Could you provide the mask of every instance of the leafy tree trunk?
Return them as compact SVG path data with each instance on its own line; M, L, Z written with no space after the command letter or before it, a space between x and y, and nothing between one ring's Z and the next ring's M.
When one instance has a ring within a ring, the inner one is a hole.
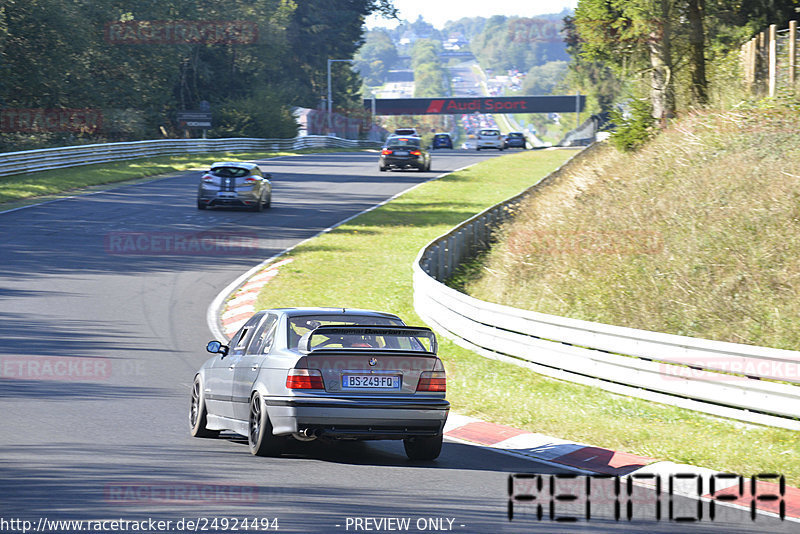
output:
M651 68L651 99L653 110L653 117L660 122L662 127L666 125L666 120L675 116L674 83L671 46L670 0L659 0L660 14L659 23L655 26L648 42L649 53Z
M704 20L705 16L705 0L688 0L687 8L687 14L690 32L689 36L690 44L691 91L692 103L696 105L704 105L708 103L704 48L705 48Z

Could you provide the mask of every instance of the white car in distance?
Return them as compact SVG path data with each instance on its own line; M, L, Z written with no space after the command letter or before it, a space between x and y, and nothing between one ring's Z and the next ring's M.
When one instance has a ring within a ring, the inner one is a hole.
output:
M504 144L505 140L499 129L487 128L480 129L476 138L476 150L480 150L484 148L493 148L501 151L504 150Z

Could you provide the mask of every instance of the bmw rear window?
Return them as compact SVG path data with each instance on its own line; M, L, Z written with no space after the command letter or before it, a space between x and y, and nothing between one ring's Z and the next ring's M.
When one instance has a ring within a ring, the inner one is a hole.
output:
M288 323L288 348L292 349L296 349L299 341L302 336L320 326L343 326L358 325L381 326L402 326L405 324L399 319L370 316L356 316L350 315L346 316L326 315L311 315L309 316L298 316L290 317Z

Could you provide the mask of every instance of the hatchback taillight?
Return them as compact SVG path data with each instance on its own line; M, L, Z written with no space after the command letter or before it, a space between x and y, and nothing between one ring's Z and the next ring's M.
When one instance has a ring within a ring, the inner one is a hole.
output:
M286 387L289 389L324 389L324 385L321 373L319 370L313 369L290 369L286 381Z
M443 371L425 371L421 373L417 388L417 391L442 392L446 392L446 373Z
M205 174L202 178L203 181L207 183L211 183L214 181L212 176L209 174Z
M246 184L250 184L251 185L256 183L257 181L257 179L253 177L249 177L244 180L245 185Z
M383 149L381 153L383 155L390 155L394 152L392 150L388 149Z

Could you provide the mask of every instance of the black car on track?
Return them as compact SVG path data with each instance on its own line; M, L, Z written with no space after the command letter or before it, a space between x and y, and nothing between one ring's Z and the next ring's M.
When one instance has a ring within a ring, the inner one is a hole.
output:
M429 152L423 147L421 138L414 136L389 136L381 151L379 166L379 170L383 172L391 168L405 169L406 168L415 168L421 171L429 171L431 166L431 157Z

